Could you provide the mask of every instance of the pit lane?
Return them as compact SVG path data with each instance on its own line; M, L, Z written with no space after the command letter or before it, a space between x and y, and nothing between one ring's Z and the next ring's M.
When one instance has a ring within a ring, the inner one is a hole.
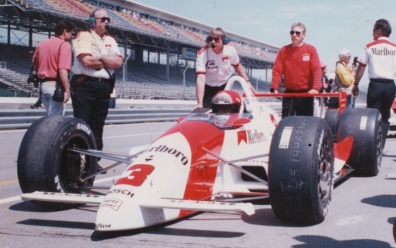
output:
M0 131L1 172L0 177L0 243L2 247L101 247L115 246L120 247L271 247L315 247L319 246L332 247L393 247L392 224L396 216L395 180L396 176L395 160L396 156L396 139L388 138L379 175L375 177L349 177L335 188L329 214L323 223L313 226L308 226L289 224L276 219L268 202L257 202L255 215L250 216L234 213L217 213L205 212L180 221L147 229L103 234L94 231L96 211L97 207L86 206L82 208L54 212L41 210L30 202L22 202L19 197L21 193L17 180L16 161L19 145L26 130ZM149 143L175 123L145 123L143 124L117 125L105 125L104 141L106 150L126 154L131 146ZM122 172L126 165L122 165L95 179L97 185L109 185ZM110 161L100 161L102 166L109 165Z

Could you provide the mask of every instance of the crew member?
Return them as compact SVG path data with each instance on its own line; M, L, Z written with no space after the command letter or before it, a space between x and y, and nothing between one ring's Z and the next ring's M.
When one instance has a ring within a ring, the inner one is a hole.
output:
M207 45L199 50L197 54L196 65L196 92L197 104L194 109L197 108L209 108L213 98L219 91L224 90L226 84L231 75L231 67L233 67L237 74L246 80L254 93L255 91L249 80L249 79L245 72L235 48L227 44L229 41L224 32L221 28L214 28L206 39Z
M306 31L305 25L301 23L294 23L291 28L290 35L292 43L281 48L277 56L273 67L272 76L271 92L278 93L278 89L280 85L282 78L284 78L285 93L318 93L321 86L321 82L322 72L319 57L315 47L304 42ZM282 118L288 116L298 115L313 116L313 97L299 98L284 97L282 103Z
M96 9L88 19L91 29L87 31L82 31L78 33L73 43L74 55L74 63L72 69L74 75L71 80L72 103L75 117L82 119L90 126L95 136L97 149L102 151L103 147L103 140L102 140L104 124L108 113L110 96L115 84L114 69L122 66L123 58L118 48L118 44L112 36L105 34L111 19L105 9Z
M72 36L72 32L74 28L74 24L67 20L61 19L58 22L55 28L55 37L46 40L37 46L33 58L33 69L37 71L37 75L40 83L39 90L39 100L41 99L40 103L35 103L35 107L39 106L43 104L46 110L47 116L64 115L65 111L65 103L67 103L70 98L70 91L68 75L71 67L71 48L70 41ZM63 91L63 101L54 101L53 97L56 87L56 83Z
M354 85L352 89L352 93L355 97L358 96L359 90L358 86L365 70L366 66L368 66L368 76L370 81L368 86L367 95L367 107L378 109L381 114L383 123L382 127L383 143L384 146L389 127L390 109L395 98L395 84L394 80L396 77L396 44L389 41L389 37L391 33L391 27L388 21L384 19L378 19L374 25L373 32L373 37L374 41L366 45L363 52L357 60L358 64Z

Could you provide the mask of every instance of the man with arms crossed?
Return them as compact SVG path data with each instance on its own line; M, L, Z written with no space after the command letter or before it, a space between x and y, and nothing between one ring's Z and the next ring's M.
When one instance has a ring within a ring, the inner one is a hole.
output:
M119 50L118 45L113 37L105 34L107 28L111 20L105 9L97 9L91 15L88 21L91 26L91 30L78 32L73 44L74 54L74 63L72 69L74 75L71 80L72 100L74 113L74 117L82 119L90 126L95 136L97 149L102 151L103 147L103 130L109 107L110 95L114 86L111 76L114 72L113 68L120 68L123 62L123 58Z

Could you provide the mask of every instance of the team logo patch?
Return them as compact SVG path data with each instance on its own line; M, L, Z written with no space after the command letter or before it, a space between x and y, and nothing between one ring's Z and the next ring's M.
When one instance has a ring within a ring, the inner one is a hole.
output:
M225 57L224 58L223 56L222 61L225 62L229 61L229 57L227 56Z
M303 58L302 56L303 61L310 61L310 55L308 54L303 54Z

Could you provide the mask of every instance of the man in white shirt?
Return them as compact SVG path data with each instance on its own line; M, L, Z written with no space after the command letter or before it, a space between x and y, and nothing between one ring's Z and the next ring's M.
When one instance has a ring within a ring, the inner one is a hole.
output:
M227 44L229 40L226 37L224 31L220 28L214 28L206 39L207 45L199 50L197 53L196 66L196 90L197 104L194 109L197 108L209 108L213 97L220 91L224 90L227 80L232 76L231 67L233 67L237 74L246 80L250 85L253 92L255 92L253 87L250 82L248 77L245 72L235 48L232 46Z
M396 77L396 45L388 40L391 33L391 27L388 21L384 19L380 19L375 22L373 33L373 37L374 41L366 45L365 49L358 59L357 61L359 64L356 73L354 86L352 89L352 95L357 96L359 92L358 85L361 79L365 69L368 65L368 76L370 80L367 93L367 107L378 109L381 114L383 123L382 127L383 135L383 145L384 145L389 127L390 109L394 99L396 90L394 80Z
M115 81L113 73L115 68L121 67L123 62L123 58L118 48L117 43L113 37L105 33L111 20L105 9L96 9L90 16L88 21L91 26L91 30L79 32L73 42L74 56L74 62L72 67L72 71L74 75L71 80L71 93L74 117L82 119L89 125L95 135L97 150L103 150L103 129L108 112L110 95L113 90Z

